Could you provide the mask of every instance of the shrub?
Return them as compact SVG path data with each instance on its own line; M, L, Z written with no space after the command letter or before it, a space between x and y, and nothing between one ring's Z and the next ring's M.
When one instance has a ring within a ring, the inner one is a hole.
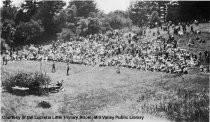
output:
M16 86L29 88L29 89L28 93L30 94L41 95L47 93L47 91L42 86L49 84L51 80L49 77L44 75L44 74L36 72L34 73L30 73L18 72L18 73L12 76L9 76L6 80L2 81L2 85L5 90L11 93L13 93L12 87L14 87Z
M46 108L50 108L51 107L50 103L45 101L40 101L42 102L38 103L38 107Z

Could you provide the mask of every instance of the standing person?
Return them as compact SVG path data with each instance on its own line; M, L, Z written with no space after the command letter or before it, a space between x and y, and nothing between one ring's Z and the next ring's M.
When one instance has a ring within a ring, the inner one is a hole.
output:
M12 55L13 55L12 50L10 50L9 55L10 59L13 60Z
M201 63L202 61L202 52L200 50L198 55L200 55L198 57L200 58L198 58Z
M157 31L157 34L159 37L160 33L159 28Z
M194 33L194 30L192 25L191 28L191 32Z
M119 74L120 74L120 66L121 65L117 64L117 68L116 73Z
M174 40L174 43L173 48L177 48L177 40Z
M186 24L183 23L182 26L183 32L186 33Z
M209 63L209 54L207 50L207 48L204 52L205 59L205 63Z
M70 63L74 62L73 61L73 54L71 52L69 55Z
M56 70L55 69L55 61L53 60L52 68L52 72L53 74Z
M6 55L4 53L2 58L3 62L3 66L5 63L6 59Z
M144 30L144 36L146 36L146 30Z
M167 39L163 38L163 48L165 52L167 44L166 41L166 40Z
M8 56L7 51L4 57L4 60L6 66L8 61Z
M70 71L69 63L68 61L67 66L67 77L69 74L69 69Z

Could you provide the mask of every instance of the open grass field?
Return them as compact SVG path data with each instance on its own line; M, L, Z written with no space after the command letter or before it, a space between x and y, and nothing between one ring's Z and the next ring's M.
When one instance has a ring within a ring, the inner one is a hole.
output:
M66 64L62 63L57 63L56 66L57 70L56 73L50 73L51 69L51 62L46 62L41 65L46 65L45 69L47 73L53 80L53 83L64 79L64 85L65 91L51 94L48 96L16 96L6 92L2 92L2 114L17 115L55 115L108 115L112 116L119 115L138 115L140 116L146 114L144 118L146 120L154 121L157 119L154 115L165 118L167 113L154 110L153 105L159 105L160 102L165 103L178 100L178 93L179 89L183 90L184 89L193 91L198 89L197 93L205 89L208 93L209 85L209 75L199 74L185 75L180 77L173 75L161 73L140 71L125 68L121 68L121 73L117 75L115 67L87 67L79 65L71 65L71 75L66 76L65 69ZM9 62L10 65L2 67L2 81L8 72L11 74L17 71L23 71L32 72L40 70L40 63L32 61L23 61L19 62ZM51 108L47 109L44 109L37 106L40 101L46 101L51 104ZM157 118L161 121L170 121L167 119ZM87 119L82 121L88 121Z
M20 116L24 115L41 116L60 116L82 115L86 116L90 115L125 116L144 116L143 122L161 122L184 121L184 120L191 121L195 120L195 122L207 122L209 114L209 74L205 74L199 73L182 75L168 74L160 72L154 72L135 70L137 69L120 68L121 74L116 74L116 67L109 67L87 66L74 64L70 64L70 76L66 75L66 63L56 63L56 73L51 73L52 62L42 62L41 67L39 61L9 61L8 65L1 66L1 81L5 80L10 75L12 75L18 72L30 72L41 71L50 77L55 84L58 81L64 80L64 91L50 94L46 96L36 96L32 95L22 96L13 95L2 90L1 97L1 111L2 115L16 115ZM77 122L84 121L93 122L104 121L113 121L110 119L81 119ZM38 105L42 100L50 103L51 107L47 109L39 107ZM41 119L32 119L24 121L53 121L57 122L58 120L54 119L49 120ZM131 119L114 119L115 121L143 121L140 119L133 120ZM206 45L202 46L201 48L210 44L210 35L206 34L207 41ZM73 119L62 119L58 121L76 121ZM185 47L184 45L186 42L184 41L181 46Z

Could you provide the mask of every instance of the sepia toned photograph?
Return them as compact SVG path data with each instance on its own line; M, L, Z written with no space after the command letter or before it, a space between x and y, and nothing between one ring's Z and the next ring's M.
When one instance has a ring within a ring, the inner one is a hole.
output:
M210 61L210 1L188 1L168 0L164 1L132 0L22 0L5 0L0 1L1 21L0 25L1 29L1 36L0 40L1 44L1 59L0 57L1 77L1 122L209 122L209 95Z

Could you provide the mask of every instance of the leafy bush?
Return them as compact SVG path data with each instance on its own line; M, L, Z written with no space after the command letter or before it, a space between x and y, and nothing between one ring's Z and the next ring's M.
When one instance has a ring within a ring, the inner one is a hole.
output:
M41 73L35 72L37 73L32 74L32 78L31 82L29 82L28 86L30 90L31 90L35 89L35 91L37 87L43 86L49 84L51 80L50 79L50 78Z
M49 84L51 80L48 76L46 76L43 74L37 72L33 73L29 73L19 72L18 73L12 76L9 76L6 80L2 81L2 85L6 91L11 92L9 93L13 93L12 87L15 87L16 86L29 88L29 94L32 94L41 95L47 92L42 86Z
M38 107L46 108L50 108L51 107L50 103L45 101L40 101L42 102L38 103Z

